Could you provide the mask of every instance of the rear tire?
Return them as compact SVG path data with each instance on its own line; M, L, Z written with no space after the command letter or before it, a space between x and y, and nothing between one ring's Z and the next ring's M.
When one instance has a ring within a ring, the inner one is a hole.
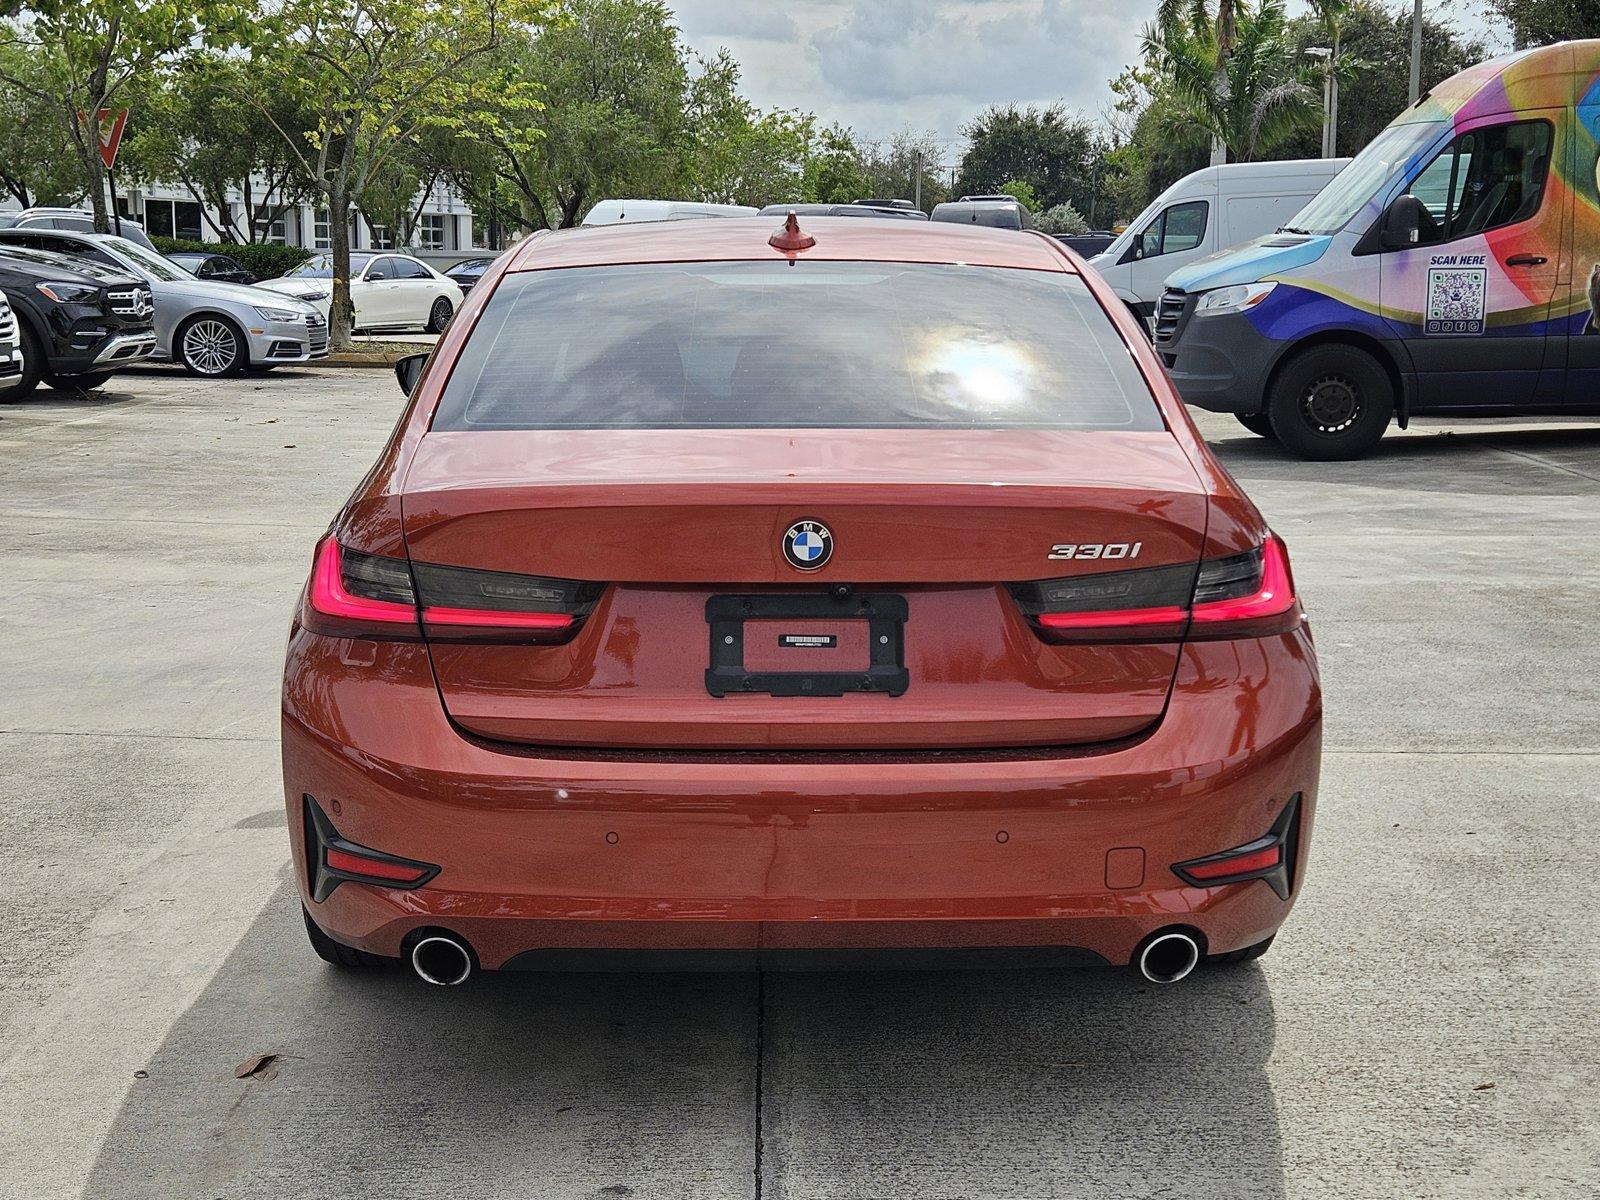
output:
M1340 461L1361 458L1377 446L1394 414L1394 387L1386 371L1372 355L1353 346L1330 344L1310 348L1293 357L1280 371L1270 387L1266 412L1279 442L1297 457L1312 461Z
M1272 427L1270 418L1266 412L1249 414L1243 413L1235 414L1237 420L1244 428L1253 434L1271 440L1276 440L1276 434Z
M367 970L382 968L392 965L393 960L366 952L340 943L327 936L317 925L302 903L302 910L306 931L312 947L319 957L332 965L346 969Z
M432 334L442 334L448 326L454 314L453 306L447 297L441 296L436 298L432 305L426 331Z
M1256 944L1227 953L1211 956L1208 961L1213 964L1220 965L1230 965L1254 960L1260 958L1266 953L1273 943L1275 934Z

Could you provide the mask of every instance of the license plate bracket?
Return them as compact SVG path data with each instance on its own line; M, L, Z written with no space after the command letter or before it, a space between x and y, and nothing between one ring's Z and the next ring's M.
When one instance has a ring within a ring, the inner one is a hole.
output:
M709 666L704 676L708 693L719 698L734 693L764 693L776 696L838 697L850 693L882 693L901 696L909 687L909 675L904 662L904 626L909 612L905 597L894 593L851 593L846 596L810 593L793 594L716 595L706 601L706 619L710 627ZM745 621L865 621L868 633L869 661L864 671L749 671L745 664Z

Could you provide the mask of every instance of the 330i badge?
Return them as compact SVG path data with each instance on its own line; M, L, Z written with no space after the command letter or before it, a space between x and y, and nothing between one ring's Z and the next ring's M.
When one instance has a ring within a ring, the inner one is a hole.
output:
M1302 886L1316 798L1322 709L1315 658L1283 545L1204 447L1134 321L1073 254L1034 233L823 218L800 230L793 216L782 230L755 219L621 226L534 236L486 273L426 366L401 364L410 406L378 462L319 544L290 640L283 695L283 765L293 850L311 943L327 960L353 966L403 958L432 983L459 983L476 970L672 962L692 966L967 954L986 961L1084 950L1163 982L1265 951Z

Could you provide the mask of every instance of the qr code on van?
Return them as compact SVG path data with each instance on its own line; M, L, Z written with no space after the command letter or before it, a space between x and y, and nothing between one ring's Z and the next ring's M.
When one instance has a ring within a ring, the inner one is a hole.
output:
M1430 268L1428 275L1428 299L1425 328L1426 334L1481 334L1484 328L1487 276L1487 269L1480 267Z

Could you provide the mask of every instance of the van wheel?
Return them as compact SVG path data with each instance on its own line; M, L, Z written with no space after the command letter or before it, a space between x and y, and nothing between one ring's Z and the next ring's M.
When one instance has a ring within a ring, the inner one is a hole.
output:
M1394 412L1394 388L1386 372L1373 356L1352 346L1328 345L1314 347L1295 356L1283 367L1270 387L1266 414L1281 445L1302 459L1317 461L1338 461L1360 458L1370 452L1380 440Z
M1262 412L1253 414L1241 413L1235 414L1238 421L1246 430L1260 437L1271 439L1276 439L1276 434L1272 427L1268 413Z

